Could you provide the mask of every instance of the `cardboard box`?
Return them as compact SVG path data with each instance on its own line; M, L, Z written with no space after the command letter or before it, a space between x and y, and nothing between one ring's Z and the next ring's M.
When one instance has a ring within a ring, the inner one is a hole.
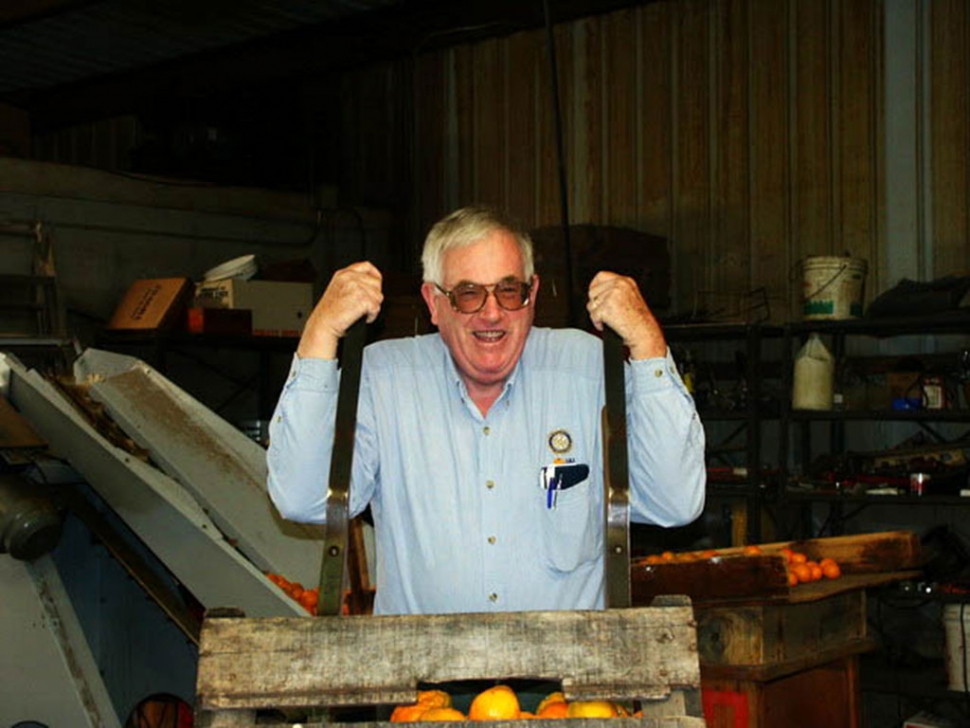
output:
M108 328L114 330L148 330L169 329L181 324L183 312L192 294L192 282L187 278L163 278L159 279L139 279L132 283L120 302L108 324Z
M252 313L252 334L267 336L299 336L313 307L312 285L308 283L232 279L218 280L196 284L194 306L205 308L249 309Z

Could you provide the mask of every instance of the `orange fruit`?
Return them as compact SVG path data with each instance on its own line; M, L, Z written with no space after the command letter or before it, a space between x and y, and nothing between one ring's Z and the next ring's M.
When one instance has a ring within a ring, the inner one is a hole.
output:
M564 701L550 703L537 709L536 716L543 719L556 719L568 717L568 703Z
M411 705L400 705L395 707L390 718L390 722L418 722L422 717L430 708L426 705L418 703Z
M792 563L792 557L794 553L789 547L784 547L779 550L779 552L784 558L786 563Z
M611 701L599 700L593 700L589 701L574 701L568 704L567 717L574 718L608 718L617 717L618 713L616 706Z
M473 721L494 720L514 720L519 718L521 714L520 704L514 691L508 685L496 685L481 692L475 696L469 708L468 719Z
M791 571L796 577L799 583L806 583L812 580L811 569L804 563L797 563L792 565Z
M788 586L795 586L800 582L796 574L792 572L788 572Z
M672 551L665 551L660 555L661 561L666 562L671 562L675 560L675 557Z
M445 691L433 689L435 690L418 690L418 703L433 708L448 708L452 707L452 700L450 695Z
M552 704L559 703L567 703L564 694L560 691L556 691L549 694L540 701L536 709L537 714L541 712L545 708Z
M450 707L433 707L427 709L420 717L420 722L466 721L466 716L458 710Z
M805 565L809 567L811 574L811 580L814 581L820 580L822 577L822 570L820 566L817 562L813 561L807 561Z
M305 590L297 601L311 614L315 614L318 602L318 597L315 590Z
M758 545L750 544L743 547L742 553L749 556L762 554L762 549Z
M820 564L823 576L829 579L835 579L841 577L841 570L838 564L834 560L824 559Z
M526 711L521 711L520 714L520 719L533 719L537 717L534 713Z
M796 564L804 564L808 560L806 554L799 552L792 552L791 563Z

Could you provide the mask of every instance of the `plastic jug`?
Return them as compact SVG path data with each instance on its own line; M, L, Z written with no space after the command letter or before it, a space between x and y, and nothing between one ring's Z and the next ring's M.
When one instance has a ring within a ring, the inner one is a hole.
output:
M832 409L834 376L834 358L828 350L817 333L812 333L797 355L794 364L792 403L793 409L827 410Z

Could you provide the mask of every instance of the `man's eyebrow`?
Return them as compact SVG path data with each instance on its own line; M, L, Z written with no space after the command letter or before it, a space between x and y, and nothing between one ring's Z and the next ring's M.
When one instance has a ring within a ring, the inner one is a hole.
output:
M467 285L475 286L486 285L486 286L512 282L517 283L527 282L512 274L511 274L500 279L493 284L484 284L464 279L457 282L453 288L456 288Z

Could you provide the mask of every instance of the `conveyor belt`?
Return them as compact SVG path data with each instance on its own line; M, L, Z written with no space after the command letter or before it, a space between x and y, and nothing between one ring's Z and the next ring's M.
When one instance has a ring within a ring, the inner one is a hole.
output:
M77 377L97 380L90 390L134 440L148 451L158 468L113 445L85 420L66 396L36 371L28 370L12 356L0 353L0 366L9 367L9 399L61 456L66 458L91 486L205 607L237 607L252 617L306 615L306 611L263 576L262 570L270 570L312 584L319 564L322 543L315 530L284 523L275 514L265 493L264 451L146 364L132 358L89 349L76 364Z

